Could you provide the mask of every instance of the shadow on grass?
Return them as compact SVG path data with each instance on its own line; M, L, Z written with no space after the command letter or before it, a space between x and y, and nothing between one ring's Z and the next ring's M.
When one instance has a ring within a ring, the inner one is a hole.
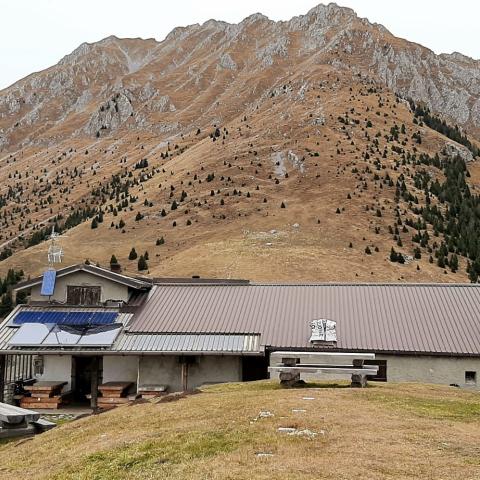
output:
M258 381L246 382L220 384L205 386L201 388L201 391L207 393L216 393L241 391L254 392L280 390L311 389L350 389L350 382L346 381L336 381L308 382L300 383L294 387L289 388L281 386L278 380L262 380Z

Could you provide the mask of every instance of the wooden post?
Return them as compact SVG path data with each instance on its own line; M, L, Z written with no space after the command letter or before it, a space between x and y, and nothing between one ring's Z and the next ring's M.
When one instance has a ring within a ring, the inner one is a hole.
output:
M0 402L4 403L5 378L6 364L6 356L4 355L0 355Z
M183 391L187 391L188 389L188 366L187 359L185 358L183 358L182 365L182 387Z
M91 409L96 410L98 406L97 404L98 392L98 381L99 365L99 361L98 357L92 357L91 368Z

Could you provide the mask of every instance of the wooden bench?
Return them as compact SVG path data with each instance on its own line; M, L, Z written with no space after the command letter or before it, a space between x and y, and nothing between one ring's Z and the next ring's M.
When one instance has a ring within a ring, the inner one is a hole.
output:
M40 381L29 385L25 385L24 390L28 393L20 399L20 406L27 408L57 409L64 404L67 397L69 396L70 392L63 392L63 387L68 383L63 381Z
M365 353L310 352L273 352L270 357L270 363L269 372L274 373L279 375L281 385L288 387L294 386L300 382L300 378L302 373L321 376L326 374L347 375L351 375L351 386L361 388L367 386L367 376L376 375L378 371L378 366L374 365L365 365L365 360L375 360L375 354Z
M160 396L166 395L168 390L168 386L164 385L148 384L150 385L142 385L138 387L138 394L140 394L143 399L151 399Z
M99 408L105 409L109 409L119 405L128 403L130 400L128 397L128 390L135 384L132 382L107 382L98 386L98 389L101 395L97 400L97 404Z

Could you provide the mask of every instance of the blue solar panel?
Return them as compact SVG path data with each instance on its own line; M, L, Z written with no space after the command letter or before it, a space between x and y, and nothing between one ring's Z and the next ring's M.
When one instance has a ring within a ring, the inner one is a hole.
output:
M118 312L101 312L63 311L20 311L14 318L12 322L15 325L20 325L26 323L57 324L58 325L105 325L114 323L118 315Z
M41 295L44 296L49 296L53 295L55 287L56 274L56 270L48 270L44 272L43 277L41 291Z
M60 324L69 325L81 325L88 324L92 323L91 320L92 315L93 317L93 312L70 312L65 320Z
M115 320L117 316L117 312L95 312L93 315L91 322L93 324L101 325L114 323Z

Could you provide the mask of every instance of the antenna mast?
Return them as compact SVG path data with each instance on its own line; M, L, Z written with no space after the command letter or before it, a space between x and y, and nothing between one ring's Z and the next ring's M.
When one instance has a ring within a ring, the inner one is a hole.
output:
M48 260L49 268L53 270L55 263L61 263L64 254L61 246L57 242L59 234L55 232L55 228L56 227L52 226L52 232L50 236L50 244L48 250Z

